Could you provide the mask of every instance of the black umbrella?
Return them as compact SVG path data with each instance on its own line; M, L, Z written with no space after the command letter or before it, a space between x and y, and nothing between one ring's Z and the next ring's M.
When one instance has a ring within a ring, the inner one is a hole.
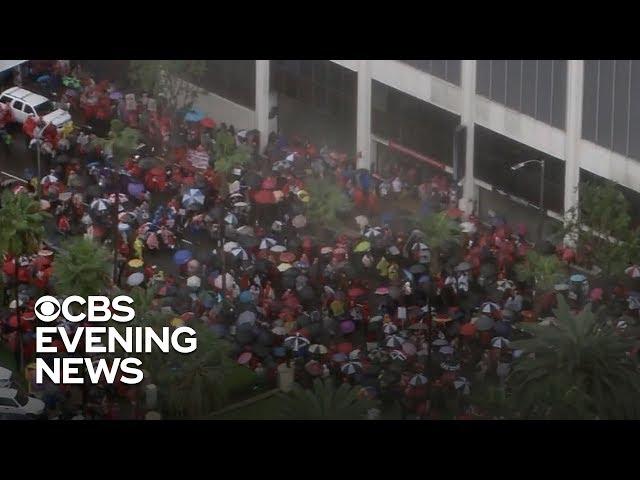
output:
M315 293L313 289L313 288L308 285L304 287L298 292L298 294L300 299L305 301L309 301L314 299L315 297Z
M422 264L414 264L414 265L410 267L409 271L413 274L421 274L426 272L427 270L427 268Z
M252 188L255 188L261 185L262 181L262 177L258 174L257 173L252 171L249 171L244 174L242 179L246 185Z
M247 235L238 235L237 238L237 242L241 244L240 245L246 249L251 249L259 245L260 241L260 240L254 237Z

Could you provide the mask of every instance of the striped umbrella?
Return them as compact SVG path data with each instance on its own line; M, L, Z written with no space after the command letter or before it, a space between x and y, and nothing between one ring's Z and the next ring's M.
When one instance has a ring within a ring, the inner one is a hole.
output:
M632 278L640 278L640 266L636 265L633 265L625 269L625 274Z
M491 346L494 348L500 348L498 349L508 348L510 343L511 342L507 339L503 337L494 337L491 342Z
M443 370L448 371L455 371L459 370L460 366L460 365L457 361L453 360L446 360L440 364L440 366Z
M398 328L392 323L386 323L383 328L383 332L387 335L391 335L397 332Z
M102 199L97 199L93 201L92 202L90 206L91 210L98 212L103 212L107 210L108 210L109 206L108 202L106 200Z
M450 355L454 353L454 349L452 346L448 345L443 345L445 346L440 347L439 352L440 353L444 355Z
M497 303L493 302L485 302L484 304L483 302L481 309L482 313L488 314L490 315L500 310L500 306Z
M392 360L396 360L405 361L407 360L407 356L402 352L399 350L392 350L389 355Z
M303 347L310 344L310 341L306 338L302 336L298 333L293 336L287 337L284 342L284 345L291 350L295 352L299 351Z
M345 363L341 368L342 373L349 375L352 375L358 373L362 371L362 364L359 362L352 361Z
M259 247L262 250L269 249L274 246L277 245L277 241L275 239L268 237L266 237L261 240Z
M364 236L367 238L372 238L381 236L383 232L381 228L379 227L373 227L368 229L364 232Z
M515 284L513 281L506 279L502 280L499 280L496 284L497 291L498 290L503 292L508 290L512 290L515 288Z
M419 386L424 385L428 382L427 377L421 374L416 374L409 380L409 384L413 386Z
M470 393L471 382L464 377L459 377L454 380L453 384L455 389L458 390L462 390L463 395L469 395Z
M323 345L319 344L311 344L308 349L309 352L313 354L317 354L322 355L326 354L328 351L327 347Z
M404 338L394 334L395 335L390 335L386 337L383 343L384 346L391 348L400 348L404 342Z

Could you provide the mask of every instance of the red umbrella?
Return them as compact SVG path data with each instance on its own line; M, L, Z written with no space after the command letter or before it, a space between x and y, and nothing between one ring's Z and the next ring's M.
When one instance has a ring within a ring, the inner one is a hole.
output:
M260 190L254 194L254 201L259 204L275 204L277 201L273 191L269 190Z
M337 351L340 353L348 354L349 353L353 350L353 346L352 344L348 342L344 342L337 345Z
M282 262L291 263L296 259L296 255L294 253L290 252L287 251L280 254L280 261Z
M215 128L216 124L216 122L212 119L209 117L204 117L200 122L201 125L206 128Z
M476 333L476 329L475 325L469 322L465 324L460 327L460 334L464 336L472 336Z
M348 290L348 294L349 298L354 299L355 299L365 294L366 292L365 290L359 287L355 287Z
M269 190L273 190L275 189L277 185L277 181L275 177L268 177L263 180L262 185L261 185L263 189Z
M447 216L449 216L451 218L461 218L464 213L463 211L455 207L454 207L447 210Z

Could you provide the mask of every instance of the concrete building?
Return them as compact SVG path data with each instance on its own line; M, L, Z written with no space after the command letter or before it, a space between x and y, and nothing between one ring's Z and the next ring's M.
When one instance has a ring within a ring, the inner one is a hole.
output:
M545 159L545 183L544 211L550 222L561 221L568 210L577 203L579 181L605 179L616 181L633 206L634 216L640 220L640 137L633 134L640 131L640 61L615 60L213 60L200 86L209 92L198 99L198 105L218 119L245 128L258 128L265 137L272 131L308 136L313 142L337 147L350 154L359 154L358 166L379 171L391 162L410 161L436 171L439 164L452 175L455 148L459 153L458 172L464 197L460 207L484 217L489 209L516 215L536 224L541 169L535 162L515 172L509 166L531 159ZM278 116L269 117L277 105ZM466 135L457 135L462 125Z

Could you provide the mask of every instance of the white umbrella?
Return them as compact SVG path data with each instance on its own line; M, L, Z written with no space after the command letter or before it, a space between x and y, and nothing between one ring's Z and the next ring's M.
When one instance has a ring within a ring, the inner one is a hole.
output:
M387 337L386 337L383 343L384 346L391 348L397 348L401 347L405 340L405 339L397 335L391 335Z
M253 236L255 233L253 228L247 225L243 225L237 229L237 233L244 235Z
M374 323L381 322L383 319L383 317L379 315L375 315L377 316L374 316L369 319L369 323Z
M503 337L494 337L491 342L492 347L501 349L506 348L509 346L510 342L509 340Z
M360 362L352 362L354 361L346 363L340 368L342 372L348 375L352 375L361 371L362 370L362 366Z
M387 335L391 335L397 332L398 328L392 323L386 323L383 328L383 332Z
M497 281L496 286L497 290L502 291L512 290L515 288L515 284L513 281L506 279L502 280Z
M127 284L131 286L137 286L141 284L144 280L144 274L141 272L136 272L132 274L127 278Z
M482 313L489 314L493 313L494 311L498 311L500 310L500 306L496 303L492 302L485 302L484 304L483 302L481 309Z
M640 310L640 297L630 296L632 297L628 297L628 305L630 310Z
M259 247L261 250L268 249L269 249L274 246L277 245L277 241L275 239L268 237L266 237L261 240Z
M390 358L394 360L406 361L407 359L406 355L402 352L398 350L392 350L390 353Z
M43 184L47 184L54 183L58 182L58 178L53 174L50 174L43 177L42 182Z
M271 329L272 333L279 336L283 336L287 333L287 329L285 327L281 326L277 326Z
M192 188L183 194L182 199L182 203L185 207L200 206L204 204L205 200L205 195L201 190Z
M327 347L323 345L319 344L313 344L309 346L308 351L313 354L317 354L322 355L326 354L328 351Z
M248 254L247 253L243 248L239 247L238 247L231 250L232 255L236 257L240 258L243 260L248 260L249 258Z
M461 365L457 362L452 360L448 360L441 363L440 366L443 370L448 371L455 371L459 370L460 366Z
M292 224L294 227L298 229L303 228L307 225L307 220L305 216L301 215L296 215L292 220Z
M359 360L361 354L361 350L359 349L354 349L356 350L352 350L349 354L349 359L352 360L356 361Z
M102 199L97 199L93 201L92 202L90 206L91 209L98 212L102 212L108 210L109 206L108 202L106 200Z
M381 228L379 227L373 227L368 229L364 232L364 236L367 238L372 238L381 236L383 232Z
M634 265L631 266L625 269L625 274L631 277L632 278L640 278L640 266Z
M450 355L454 353L454 349L452 346L448 345L443 345L445 346L440 347L439 352L440 353L444 355Z
M298 333L294 336L287 337L284 342L284 346L296 352L301 348L305 346L310 344L310 341L306 338L302 336Z
M476 226L474 223L470 222L462 222L460 225L461 231L464 233L475 233L476 231Z
M235 249L240 247L240 246L237 242L231 241L227 242L226 242L223 247L223 250L228 253Z
M416 374L409 380L409 384L413 386L419 386L423 385L427 383L427 377L421 374Z
M236 225L238 224L238 220L236 216L232 213L228 213L224 218L224 221L229 224L232 225Z
M463 394L465 395L469 395L470 393L471 382L464 377L459 377L454 380L453 384L455 389L458 390L462 390Z
M188 278L186 283L189 288L199 288L201 285L201 280L199 276L193 275Z
M369 220L366 216L362 215L358 215L355 219L356 222L360 228L363 228L369 224Z
M287 250L286 247L285 247L281 245L275 245L271 247L270 250L271 251L275 253L281 253Z
M235 284L235 280L233 276L228 273L225 273L225 277L226 283L225 281L225 286L228 290L230 288ZM222 275L218 275L214 280L214 286L219 289L223 289L222 281L223 279Z
M418 250L422 251L429 250L429 246L423 243L419 242L417 243L416 243L412 246L412 250Z

